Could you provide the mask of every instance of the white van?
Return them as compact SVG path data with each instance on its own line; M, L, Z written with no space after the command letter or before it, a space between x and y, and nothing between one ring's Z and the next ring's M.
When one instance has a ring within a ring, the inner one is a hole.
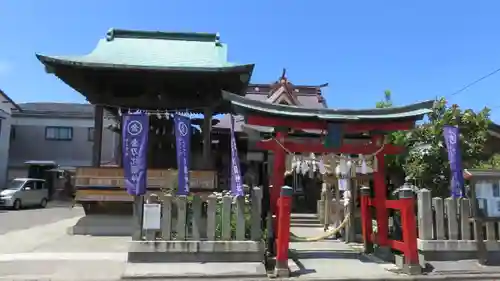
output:
M5 189L0 190L0 206L5 207L12 208L17 210L23 208L21 207L38 206L44 208L46 207L48 201L49 195L48 189L47 189L45 184L45 180L41 179L23 178L17 178L10 181L7 185Z

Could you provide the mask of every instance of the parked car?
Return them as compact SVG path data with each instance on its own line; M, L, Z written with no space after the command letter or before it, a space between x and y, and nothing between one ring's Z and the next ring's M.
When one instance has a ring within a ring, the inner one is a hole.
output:
M47 204L49 196L49 192L45 180L41 179L25 178L17 178L10 181L5 188L0 191L0 207L12 208L16 210L26 207L33 206L37 206L45 208Z

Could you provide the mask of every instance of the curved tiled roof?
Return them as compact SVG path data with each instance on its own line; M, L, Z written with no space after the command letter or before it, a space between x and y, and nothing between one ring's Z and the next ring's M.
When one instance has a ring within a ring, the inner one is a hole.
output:
M96 47L90 54L84 55L62 56L51 56L36 54L37 58L45 65L68 65L80 67L132 69L141 70L170 71L233 71L251 74L253 70L254 64L235 64L227 61L227 45L220 42L219 34L146 31L142 31L115 29L111 29L104 38L99 41Z
M233 107L238 114L246 114L254 112L261 115L267 115L286 118L294 117L292 118L332 121L351 122L369 120L374 121L378 120L401 119L409 118L417 120L422 118L425 114L430 113L434 103L432 100L400 107L364 109L338 109L301 107L269 103L250 99L236 95L226 91L222 91L223 98L231 103Z

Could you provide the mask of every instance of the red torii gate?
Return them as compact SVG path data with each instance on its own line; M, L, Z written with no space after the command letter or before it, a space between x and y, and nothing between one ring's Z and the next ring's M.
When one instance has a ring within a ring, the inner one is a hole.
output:
M272 151L274 155L274 162L272 178L271 203L271 210L277 221L273 224L278 227L276 243L277 249L277 267L286 266L288 258L289 226L290 214L280 214L277 207L281 189L284 184L286 153L285 149L293 153L303 153L307 152L320 153L365 154L376 154L377 166L373 173L374 190L375 198L362 197L362 220L363 236L367 250L371 248L372 240L371 217L369 206L376 207L376 218L378 230L376 240L377 245L395 248L405 253L405 263L411 268L419 267L416 236L416 225L413 210L414 203L412 198L396 200L387 200L386 191L385 154L401 154L405 148L385 143L385 134L395 131L408 130L413 128L416 121L421 119L432 108L433 102L429 101L402 107L365 110L354 110L314 109L274 104L249 99L223 91L223 98L230 102L237 113L245 116L246 124L274 128L275 136L274 141L258 141L257 148ZM341 128L342 134L355 134L366 133L370 134L370 140L362 144L352 144L342 143L339 147L329 148L319 141L301 142L285 141L289 131L297 129L327 131L329 123L335 123ZM402 218L404 242L388 239L388 214L387 209L400 209L402 213Z

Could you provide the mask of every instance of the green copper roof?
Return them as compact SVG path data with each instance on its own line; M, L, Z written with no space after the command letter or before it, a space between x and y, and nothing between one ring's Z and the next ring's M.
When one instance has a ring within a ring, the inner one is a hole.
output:
M201 33L184 33L158 32L112 29L106 33L106 37L98 42L97 46L90 54L70 56L48 56L37 54L38 59L45 64L58 64L99 68L120 68L162 70L201 71L243 71L249 73L253 70L253 64L243 65L227 62L227 45L220 42L219 34Z
M276 104L250 99L230 93L226 91L222 91L223 98L231 103L236 112L243 115L254 113L262 115L268 115L285 118L316 119L316 120L354 122L358 121L398 119L421 119L425 114L430 113L434 102L428 101L423 102L401 107L365 109L358 110L340 109L328 109L308 108Z

